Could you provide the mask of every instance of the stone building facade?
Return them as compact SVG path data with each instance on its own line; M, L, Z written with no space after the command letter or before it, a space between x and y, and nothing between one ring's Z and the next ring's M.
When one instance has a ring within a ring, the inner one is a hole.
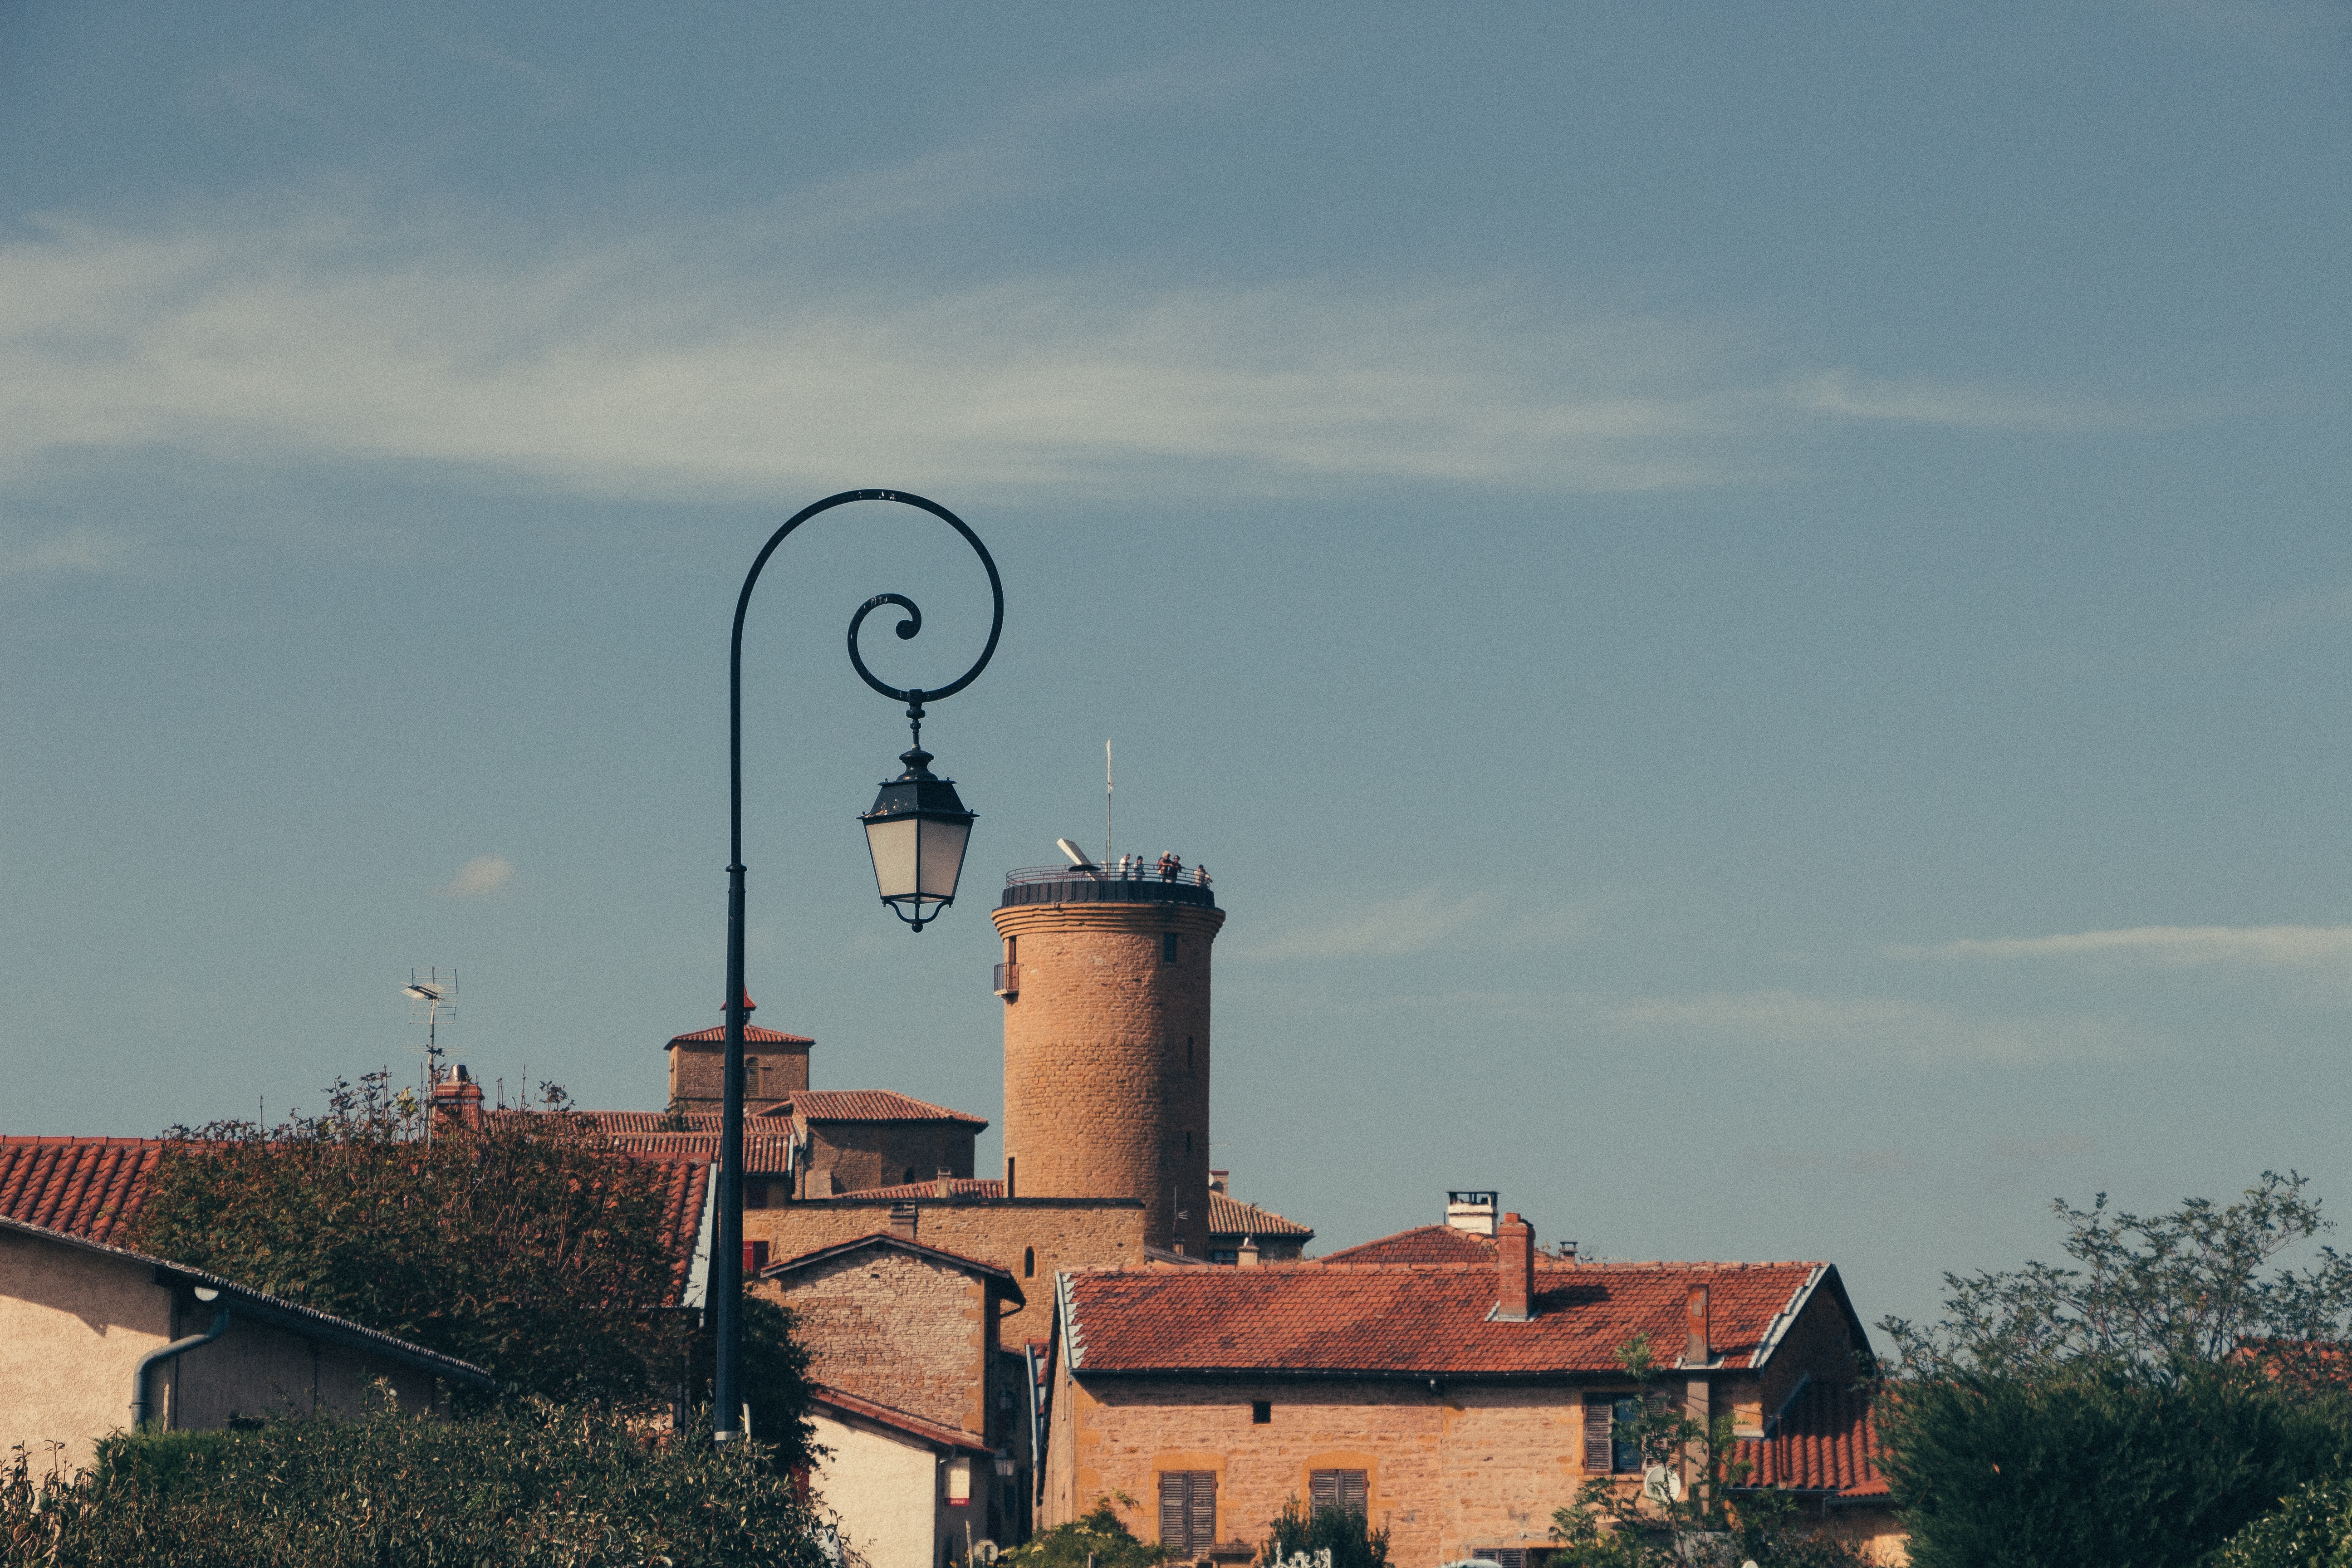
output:
M1355 1502L1389 1531L1396 1561L1434 1563L1476 1556L1519 1562L1549 1546L1550 1516L1595 1475L1637 1479L1613 1430L1637 1390L1617 1362L1620 1349L1639 1333L1660 1349L1665 1385L1694 1416L1730 1415L1738 1436L1761 1442L1800 1391L1855 1384L1869 1347L1834 1268L1825 1264L1591 1264L1537 1252L1531 1228L1509 1215L1475 1261L1297 1263L1171 1271L1074 1269L1058 1281L1039 1506L1043 1527L1073 1520L1107 1495L1138 1500L1122 1512L1137 1534L1192 1558L1246 1559L1286 1499L1329 1495Z

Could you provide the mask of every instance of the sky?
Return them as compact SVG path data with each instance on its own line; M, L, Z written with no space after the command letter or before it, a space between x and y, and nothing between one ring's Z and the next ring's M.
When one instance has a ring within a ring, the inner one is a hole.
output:
M459 972L446 1047L499 1093L553 1080L588 1106L659 1108L667 1037L717 1023L723 992L727 628L751 554L801 505L845 489L907 488L955 510L994 552L1007 599L996 658L924 731L979 819L957 906L915 936L878 905L856 823L906 733L843 657L848 616L883 591L923 606L920 637L866 639L885 680L936 687L971 661L986 631L985 578L943 524L879 502L838 509L794 536L766 574L745 633L750 982L761 1023L814 1036L817 1086L889 1088L999 1120L1002 1030L989 912L1002 873L1104 838L1104 742L1116 746L1115 847L1206 864L1230 918L1215 947L1214 1164L1332 1247L1441 1217L1448 1188L1481 1187L1589 1256L1833 1260L1864 1316L1936 1317L1942 1276L2054 1255L2053 1196L2153 1211L2292 1168L2351 1206L2352 868L2344 669L2352 652L2351 10L2290 0L1738 6L572 5L86 6L0 5L0 1131L127 1135L307 1105L339 1076L415 1077L424 1041L399 991L415 965Z

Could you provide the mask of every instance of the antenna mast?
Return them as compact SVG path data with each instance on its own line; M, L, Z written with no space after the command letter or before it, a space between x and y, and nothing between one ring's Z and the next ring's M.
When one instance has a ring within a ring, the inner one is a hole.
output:
M1112 742L1107 738L1106 744L1106 845L1103 864L1108 867L1111 864L1113 849L1112 814L1113 778L1112 766Z
M443 1053L437 1046L438 1023L456 1020L458 973L455 968L444 977L435 966L420 976L412 966L411 980L402 990L409 1001L411 1025L423 1024L427 1039L425 1047L425 1124L427 1142L433 1137L433 1090L442 1079L440 1062Z

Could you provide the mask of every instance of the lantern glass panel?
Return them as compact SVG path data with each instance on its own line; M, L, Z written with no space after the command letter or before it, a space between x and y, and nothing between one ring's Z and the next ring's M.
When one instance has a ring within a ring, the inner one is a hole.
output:
M910 816L867 820L866 826L879 895L885 901L913 898L919 892L919 820Z
M919 873L920 896L925 902L951 900L956 892L971 826L968 821L930 820L923 823L919 837Z

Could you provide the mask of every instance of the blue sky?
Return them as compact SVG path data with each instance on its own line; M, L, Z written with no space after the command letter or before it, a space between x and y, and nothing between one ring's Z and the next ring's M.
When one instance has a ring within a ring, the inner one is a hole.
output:
M1833 1258L1865 1312L1932 1313L1938 1274L2049 1254L2051 1194L2152 1208L2294 1166L2352 1204L2342 1123L2352 991L2343 668L2352 649L2347 14L2340 5L2181 0L2104 5L1244 6L9 6L0 14L0 713L6 1131L124 1133L307 1101L333 1076L417 1061L398 985L415 963L462 971L456 1052L487 1079L556 1079L588 1104L658 1106L665 1037L717 1021L723 942L725 632L743 566L783 515L838 489L899 486L958 510L996 551L1009 601L998 659L925 733L981 816L960 907L916 938L877 906L855 823L905 733L840 655L847 615L877 591L918 598L927 631L873 650L886 679L932 683L964 667L986 622L981 577L946 531L881 507L839 511L787 545L754 608L747 708L752 985L763 1021L814 1035L820 1085L891 1088L998 1116L992 891L1000 872L1101 837L1101 745L1117 741L1120 848L1205 860L1232 914L1219 944L1214 1136L1238 1191L1348 1242L1438 1216L1447 1186L1496 1186L1539 1230L1610 1256Z

